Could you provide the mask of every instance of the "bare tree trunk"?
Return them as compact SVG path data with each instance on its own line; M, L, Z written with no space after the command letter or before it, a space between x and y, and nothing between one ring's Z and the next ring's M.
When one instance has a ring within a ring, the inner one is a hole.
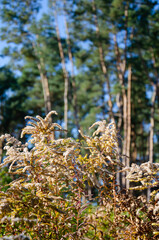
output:
M127 149L126 153L127 159L126 166L129 167L130 165L130 154L131 138L131 84L132 74L131 65L129 65L128 70L128 80L127 97ZM129 181L127 178L126 183L126 188L129 189Z
M157 90L155 83L154 85L154 89L151 101L151 110L150 125L150 129L149 144L149 162L152 163L153 163L153 144L154 128L154 111L155 105L154 107L155 103L156 93L156 88ZM151 200L150 199L151 188L149 187L147 190L147 201Z
M48 80L46 75L47 74L43 72L42 69L41 65L39 62L38 67L40 74L42 84L44 97L45 105L45 114L49 113L51 110L51 104L50 93L49 89Z
M66 69L64 54L64 53L61 41L59 29L58 24L57 17L56 8L54 0L53 1L54 15L55 21L57 38L59 50L60 55L61 59L62 66L64 77L64 118L65 128L67 131L68 127L68 84L69 80L68 73Z
M128 122L127 113L128 109L127 98L127 94L125 88L124 78L126 69L127 57L127 42L128 34L127 30L128 18L128 5L126 5L125 8L125 30L124 45L125 45L123 58L122 60L121 56L117 41L116 34L114 35L115 51L117 65L117 69L119 80L121 86L122 92L122 97L123 115L123 125L124 135L122 151L123 165L126 166L130 162L127 162L127 151L128 153L127 146L127 140ZM123 172L122 175L122 188L124 188L128 186L128 184L126 184L126 172ZM128 150L130 148L129 146ZM130 110L131 112L131 109Z
M154 87L151 101L151 111L150 124L150 128L149 145L149 162L152 163L153 163L153 144L154 128L154 119L155 105L155 101L157 93L157 87L158 79L158 75L156 67L156 63L155 58L153 52L152 53L152 58L155 70L155 74L157 82L153 84L153 89ZM147 191L147 201L151 200L150 199L151 188L149 187Z
M39 71L42 85L43 92L45 105L45 114L46 114L51 111L51 101L49 88L48 79L46 74L45 65L42 57L41 52L38 51L37 47L33 41L32 44L32 45L36 56L38 60L37 66ZM37 37L38 39L38 36Z
M121 58L117 41L116 36L115 34L114 38L115 48L115 52L117 64L117 69L119 80L122 90L122 100L123 118L123 123L124 135L122 151L122 157L123 165L126 166L126 159L127 139L127 97L125 88L124 83L124 76L126 68L126 58L123 59L125 60L121 60ZM125 188L126 186L126 174L124 171L122 174L122 188Z
M123 110L123 102L121 98L121 96L122 95L118 94L116 96L116 103L118 107L119 111L118 112L117 130L121 130L121 129L123 118L122 114ZM121 173L119 172L117 172L116 176L116 180L118 187L119 191L121 188ZM121 138L119 142L118 156L118 160L121 161L122 161L121 157L122 151L122 145ZM120 170L120 166L117 166L117 170L119 171Z
M109 100L108 101L109 110L110 118L115 124L115 120L113 112L112 96L111 94L110 83L109 81L107 69L104 58L104 52L101 41L100 40L100 31L98 23L97 11L96 6L94 0L92 0L92 7L94 14L94 21L96 29L96 33L98 41L98 47L100 62L101 67L103 75L104 76L107 88ZM116 178L117 184L118 185L120 185L119 174L117 174L117 180ZM90 190L88 189L89 197L91 199L90 193L91 195L91 188Z
M100 41L100 32L99 28L97 15L96 10L96 8L94 0L92 0L92 6L94 14L94 20L96 28L96 32L98 40L98 45L100 61L101 66L104 77L105 78L107 87L108 93L109 98L108 103L110 115L110 117L114 122L114 116L112 108L113 108L111 92L110 88L110 84L107 72L107 69L104 58L104 53L102 45Z
M3 150L2 146L3 144L1 140L0 141L0 164L2 161L2 156Z
M51 101L49 87L48 80L45 68L45 66L41 52L38 51L37 44L36 46L34 42L32 42L32 45L36 56L38 61L37 65L40 75L41 82L43 91L44 98L45 110L45 115L46 115L52 110L51 105ZM50 140L54 140L55 138L55 134L53 130ZM52 118L50 116L50 122L52 122ZM38 40L38 35L37 38Z
M126 167L127 158L126 154L127 150L127 98L125 90L123 92L123 116L124 132L123 146L122 153L123 159L123 163ZM125 189L126 186L126 174L127 173L123 172L122 180L122 184Z
M156 87L154 84L154 90L152 98L151 114L150 123L150 137L149 152L149 160L152 164L153 160L153 143L154 127L154 105L156 94Z
M66 33L66 37L68 49L68 54L71 65L71 74L73 90L73 103L74 113L75 123L77 127L77 129L80 129L79 119L78 115L78 111L77 96L76 82L75 80L74 67L73 58L71 48L70 38L68 26L66 18L65 6L66 4L65 0L64 1L64 18Z
M118 107L119 110L118 115L117 128L120 129L121 129L122 123L122 105L123 103L122 102L120 93L119 92L116 96L116 103Z
M134 125L132 125L131 134L132 138L131 139L131 144L132 152L131 159L132 157L132 161L134 164L137 158L137 153L136 140L136 136L134 128Z

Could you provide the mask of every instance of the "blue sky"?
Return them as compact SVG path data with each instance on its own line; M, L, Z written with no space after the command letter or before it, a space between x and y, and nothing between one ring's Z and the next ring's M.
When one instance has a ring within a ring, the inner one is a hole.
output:
M5 41L0 41L0 67L4 66L5 65L9 62L9 57L2 57L2 52L5 46L6 47L7 45ZM64 37L65 35L65 30L63 18L62 16L58 16L58 19L59 29L61 37ZM42 7L40 12L37 17L37 19L39 19L43 13L48 13L49 9L48 8L48 0L42 0ZM2 25L2 23L0 19L0 28Z

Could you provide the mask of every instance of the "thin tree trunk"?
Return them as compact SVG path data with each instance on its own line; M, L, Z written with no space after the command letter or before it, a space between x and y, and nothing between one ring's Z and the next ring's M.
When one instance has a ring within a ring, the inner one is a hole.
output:
M154 107L155 103L156 93L156 88L157 90L155 83L154 85L154 89L151 101L151 110L150 125L150 129L149 144L149 162L152 163L153 163L153 144L154 128L154 111L155 105ZM151 188L149 187L147 190L147 201L151 200L150 199Z
M68 49L68 54L71 65L71 74L73 90L73 103L74 113L75 123L77 127L77 129L80 129L78 113L77 95L76 83L75 79L74 68L73 58L71 48L70 38L68 26L66 18L65 6L66 4L65 0L64 1L64 18L66 33L66 37Z
M100 62L101 67L103 75L104 76L107 88L109 100L108 101L109 110L110 118L115 124L115 120L113 112L112 96L111 94L110 83L109 81L107 69L104 58L104 52L101 41L100 40L100 31L98 23L97 11L96 6L94 0L92 0L92 7L94 14L94 21L96 29L96 33L98 41L98 47ZM117 180L116 178L117 184L118 185L120 185L119 174L117 174ZM91 191L90 189L89 196L90 198Z
M38 50L36 45L32 41L32 45L36 56L39 62L38 61L37 65L40 75L42 86L44 98L45 108L45 114L48 114L51 110L51 101L49 88L48 79L47 77L45 68L43 59L40 52ZM38 36L37 37L38 39Z
M65 128L67 131L68 127L68 84L69 80L68 73L66 69L64 54L64 53L61 41L59 29L58 25L56 9L55 3L53 0L54 15L55 21L55 25L57 37L58 44L60 56L61 58L62 67L64 76L64 120Z
M116 95L116 103L119 110L118 115L117 128L120 129L121 129L122 123L122 105L123 103L122 102L120 93Z
M104 51L102 45L100 41L100 32L99 28L97 15L96 10L96 6L94 0L92 0L92 6L94 14L94 20L96 28L96 32L98 41L98 46L100 61L101 66L104 77L105 78L107 87L108 93L109 98L108 103L110 115L110 117L114 122L114 116L112 108L113 108L111 92L110 88L110 84L108 76L107 69L104 58Z
M122 153L123 159L123 163L126 167L127 158L126 154L127 150L127 98L126 93L127 92L123 91L123 116L124 132L123 146ZM122 183L123 187L126 187L126 172L124 172L122 178Z
M122 102L120 94L117 94L116 99L116 103L118 107L119 110L118 115L117 129L121 129L123 117L122 115L123 109L122 110L123 104L123 100ZM117 172L116 176L116 180L118 187L119 191L121 188L121 173L119 172ZM121 157L122 151L122 144L120 139L119 144L118 154L119 154L118 160L122 161ZM117 170L119 171L120 170L120 166L117 166Z
M3 144L1 140L0 141L0 164L2 161L2 156L3 150L2 146Z
M153 147L154 143L153 145L154 128L154 119L155 105L155 101L157 93L157 88L158 78L158 73L157 73L155 57L154 56L152 52L152 57L155 70L155 74L157 82L157 83L154 83L153 86L154 87L152 96L151 101L151 111L150 124L150 128L149 145L149 162L152 163L153 163ZM151 188L149 187L147 191L147 201L151 200L150 199Z
M130 126L132 127L131 132L131 144L132 152L131 159L132 157L132 162L135 163L137 158L137 154L136 139L136 135L134 127L134 125Z
M131 86L132 72L131 65L129 65L128 70L128 80L127 97L127 149L126 153L127 159L126 166L129 167L130 165L130 154L131 138ZM127 178L126 183L126 188L129 189L129 181Z
M117 65L117 69L119 80L121 86L122 92L122 97L123 115L123 123L124 135L122 152L123 164L125 166L127 166L128 162L127 161L127 138L128 122L127 113L128 109L127 100L127 96L125 88L124 79L126 69L127 57L127 41L128 35L127 31L128 17L128 5L126 5L125 8L125 33L124 42L125 46L124 51L124 57L122 60L118 45L117 41L116 34L114 35L115 51ZM128 186L126 179L126 172L123 172L122 175L122 188L124 188Z
M52 110L51 105L51 101L49 88L48 79L46 74L45 65L42 57L41 52L39 52L37 47L33 41L32 44L32 45L36 56L38 61L37 65L39 72L42 86L44 98L45 110L45 115L46 115ZM54 140L55 138L55 134L53 130L50 140ZM52 118L50 116L50 122L52 122ZM38 39L38 36L37 37Z
M51 110L51 104L50 93L49 89L48 80L46 75L47 74L43 72L42 69L41 65L39 62L38 67L40 74L42 84L43 88L44 99L45 103L45 113L47 116L47 112L48 114Z
M153 160L153 143L154 127L154 105L156 94L156 86L154 86L154 90L152 98L151 114L150 123L150 137L149 152L149 160L152 164Z
M115 51L117 66L117 71L122 91L122 99L123 117L123 123L124 135L122 151L122 161L124 166L126 166L126 159L127 139L127 97L125 88L124 83L124 77L126 66L126 61L125 57L123 61L122 62L121 58L117 41L116 36L117 35L114 35ZM122 174L122 188L125 188L126 186L126 174L124 171Z

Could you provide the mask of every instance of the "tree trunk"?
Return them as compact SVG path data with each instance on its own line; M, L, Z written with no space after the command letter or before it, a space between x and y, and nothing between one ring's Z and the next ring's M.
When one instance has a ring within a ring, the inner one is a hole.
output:
M149 152L149 160L152 164L153 160L153 143L154 127L154 103L156 95L156 86L154 86L154 90L152 98L151 114L150 123L150 137Z
M123 129L124 131L122 153L122 162L125 167L126 165L126 157L127 143L126 139L127 141L127 97L124 82L124 78L126 66L126 59L125 57L122 61L121 58L120 53L116 37L116 35L114 35L115 51L116 58L117 70L118 78L119 76L119 80L121 87L122 97L122 101L123 119ZM122 184L122 188L125 188L126 186L126 174L124 171L122 174L122 181L121 179Z
M152 163L153 163L153 143L154 127L154 110L155 106L153 105L155 105L156 91L156 86L154 83L154 87L151 103L151 110L150 125L150 129L149 144L149 162ZM151 200L150 199L151 188L149 187L147 190L147 201Z
M127 157L126 155L127 149L127 98L126 93L127 92L123 91L123 115L124 133L123 146L122 151L123 163L126 168ZM123 172L122 181L122 185L124 189L126 186L126 172Z
M131 143L132 155L131 153L132 162L135 163L137 158L137 153L136 138L135 127L133 124L131 127Z
M32 42L32 45L36 56L38 61L37 65L40 75L41 82L43 91L44 98L45 110L45 115L46 115L52 110L51 105L51 101L49 87L48 80L45 68L45 65L43 60L42 55L40 51L38 51L37 44L36 46L34 42ZM53 130L50 140L54 140L55 138L55 134ZM50 116L50 122L52 122L52 118ZM38 35L37 38L38 40Z
M131 84L132 74L131 65L129 65L128 70L128 80L127 97L127 149L126 153L127 159L126 166L129 167L130 165L130 154L131 138ZM126 183L126 188L129 189L129 181L127 178Z
M154 119L155 105L155 101L157 93L157 85L159 81L158 78L158 73L156 67L156 63L155 58L153 52L152 53L152 57L153 63L155 70L155 75L157 83L153 83L153 92L151 100L151 111L150 124L150 128L149 145L149 162L152 163L153 163L153 144L154 128ZM147 201L151 200L150 199L151 188L149 187L147 191Z
M1 140L0 141L0 163L2 163L2 159L3 147L2 149L3 144Z
M42 69L41 65L39 62L38 67L40 74L42 84L44 97L45 105L45 114L47 115L51 110L51 104L50 93L49 89L48 80L46 75L47 74L43 72Z
M110 88L110 84L108 76L107 69L104 58L104 51L102 45L100 41L100 32L99 28L97 15L96 10L96 6L94 0L92 0L92 7L94 14L94 19L96 30L97 37L98 41L98 49L99 51L100 63L103 74L104 77L106 82L108 93L109 98L108 103L110 115L110 120L111 118L114 122L114 116L112 108L113 108L111 92Z
M66 14L65 7L66 3L65 0L64 1L64 18L66 33L66 37L68 49L68 54L71 65L71 76L72 80L73 94L73 102L74 114L75 122L77 129L80 129L79 119L78 112L77 95L76 83L75 79L74 68L73 58L71 48L70 38L68 26L66 18Z
M54 16L55 20L55 23L56 27L55 25L56 30L57 38L59 50L60 55L61 59L62 66L64 78L64 120L65 128L67 131L68 127L68 84L69 80L68 73L66 69L64 54L64 53L61 41L59 29L58 25L56 9L55 2L53 1ZM66 134L67 136L67 133Z
M33 41L32 44L32 45L36 56L38 61L37 65L40 75L42 86L44 98L45 108L45 114L47 115L51 110L51 101L49 88L48 79L47 77L44 63L41 52L38 51L37 47ZM38 35L37 38L38 40Z
M128 20L128 5L126 5L125 8L125 34L124 41L125 49L124 47L123 59L121 56L117 41L116 34L114 34L115 53L116 57L117 68L117 72L119 79L119 80L121 87L122 97L123 115L123 125L124 135L122 151L123 164L126 168L127 164L129 164L129 160L127 160L127 153L129 148L130 150L130 145L127 149L127 140L128 132L127 134L128 128L128 118L127 116L128 112L127 96L125 88L124 78L126 69L127 57L127 42L128 34L127 30ZM126 180L126 172L123 172L122 175L122 188L125 188L129 186L128 182ZM131 80L131 73L129 77ZM131 98L131 94L129 92L130 96ZM131 108L128 110L131 111ZM130 127L129 130L131 133ZM132 72L130 71L129 71L130 73ZM131 118L131 113L130 116Z

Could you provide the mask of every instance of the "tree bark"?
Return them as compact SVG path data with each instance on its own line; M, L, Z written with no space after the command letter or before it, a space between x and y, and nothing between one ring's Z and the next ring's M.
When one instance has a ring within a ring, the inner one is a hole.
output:
M48 80L45 68L45 66L41 52L38 51L37 45L33 42L32 41L32 45L36 56L38 61L37 65L39 72L42 86L44 98L45 110L45 115L46 115L52 110L51 105L51 101L49 87ZM50 139L51 141L55 139L55 134L53 130L52 135ZM52 122L52 118L50 116L50 122ZM38 40L38 35L37 38Z
M137 153L136 138L135 127L133 124L131 127L131 143L132 155L131 153L132 162L135 163L137 158ZM133 109L133 106L132 107Z
M104 58L104 51L102 45L100 41L100 32L98 22L96 7L94 0L92 0L92 7L94 14L94 20L96 29L96 33L98 41L98 46L100 61L100 63L103 74L104 77L106 82L108 93L109 98L108 103L110 115L111 120L115 121L114 118L114 116L112 108L113 108L111 92L109 79L108 76L107 69Z
M156 94L156 87L154 84L154 90L151 103L152 104L151 108L151 112L150 125L150 137L149 152L149 160L152 164L153 160L153 143L154 127L154 105Z
M77 95L77 92L75 76L74 69L73 57L72 55L70 39L69 30L66 18L66 14L65 7L66 3L65 0L64 1L64 18L66 33L66 37L68 49L68 54L71 65L71 76L72 80L73 94L73 103L74 113L75 123L77 127L77 129L80 129L79 119L78 112Z
M158 73L156 67L156 63L155 58L152 51L151 50L152 54L152 57L153 63L155 70L156 83L153 83L153 92L151 100L151 109L150 124L150 128L149 145L149 162L152 163L153 163L153 147L154 143L153 145L154 128L154 121L155 105L155 101L157 93L157 85L159 81L158 77ZM151 188L149 187L147 191L147 201L151 200L150 199Z
M48 80L45 72L42 71L42 68L40 63L38 63L38 67L40 74L42 84L43 88L44 99L45 103L45 112L46 116L48 112L49 113L51 110L51 104L50 93L49 89Z
M156 89L157 89L155 84L154 83L154 88L152 97L151 102L151 111L150 124L150 128L149 143L149 162L152 163L153 163L153 144L154 128L154 113L155 105L154 107L155 103L156 93ZM150 199L151 187L148 187L147 192L147 201L149 202Z
M116 37L116 35L114 35L115 50L116 60L117 68L117 72L119 79L119 80L121 87L122 97L122 101L123 119L123 130L124 130L122 152L122 161L124 166L126 166L126 159L127 141L127 97L124 82L124 78L126 67L126 59L125 57L122 61L121 58L120 53ZM124 171L122 174L122 181L121 179L122 184L122 188L125 188L126 186L126 174Z
M40 52L38 51L37 46L33 41L32 44L32 45L36 56L38 61L37 65L40 75L42 86L44 98L45 108L45 114L47 115L51 110L51 101L49 88L48 79L46 73L44 62ZM38 35L37 38L38 40Z
M129 119L127 115L128 113L128 103L127 105L128 98L125 87L124 78L126 70L127 56L127 42L128 34L127 30L128 20L128 5L126 5L125 8L125 31L124 44L125 46L122 60L121 56L117 40L116 35L115 33L114 35L115 55L116 56L117 72L118 76L121 87L122 97L123 117L123 129L124 131L123 138L122 157L123 161L122 159L123 164L125 167L129 164L129 160L127 158L127 154L129 150L130 152L130 146L127 146L127 138L131 138L129 137L128 136L128 128L131 133L130 127L128 127L128 118L131 125L131 120L130 122L131 115L130 113L130 117ZM127 188L129 185L127 181L126 180L126 172L123 172L122 175L122 181L121 179L122 184L122 188ZM131 82L131 72L129 68L129 74L128 78L130 78L130 82ZM131 111L131 107L129 105L129 112L130 112ZM130 96L128 97L131 98L131 95L129 91Z
M64 54L63 48L62 46L60 34L58 25L56 9L55 2L53 1L54 16L55 20L55 25L57 37L58 44L60 56L61 58L61 62L63 71L64 79L64 120L65 128L67 131L68 127L68 84L69 80L68 73L66 69ZM66 134L67 136L67 133Z
M132 72L131 65L129 65L128 70L128 79L127 96L127 148L126 153L127 159L126 166L129 167L130 165L130 154L131 138L131 86ZM128 178L126 181L126 188L129 189L129 183L130 185Z
M2 163L2 155L3 151L2 144L3 146L1 139L0 141L0 163Z

